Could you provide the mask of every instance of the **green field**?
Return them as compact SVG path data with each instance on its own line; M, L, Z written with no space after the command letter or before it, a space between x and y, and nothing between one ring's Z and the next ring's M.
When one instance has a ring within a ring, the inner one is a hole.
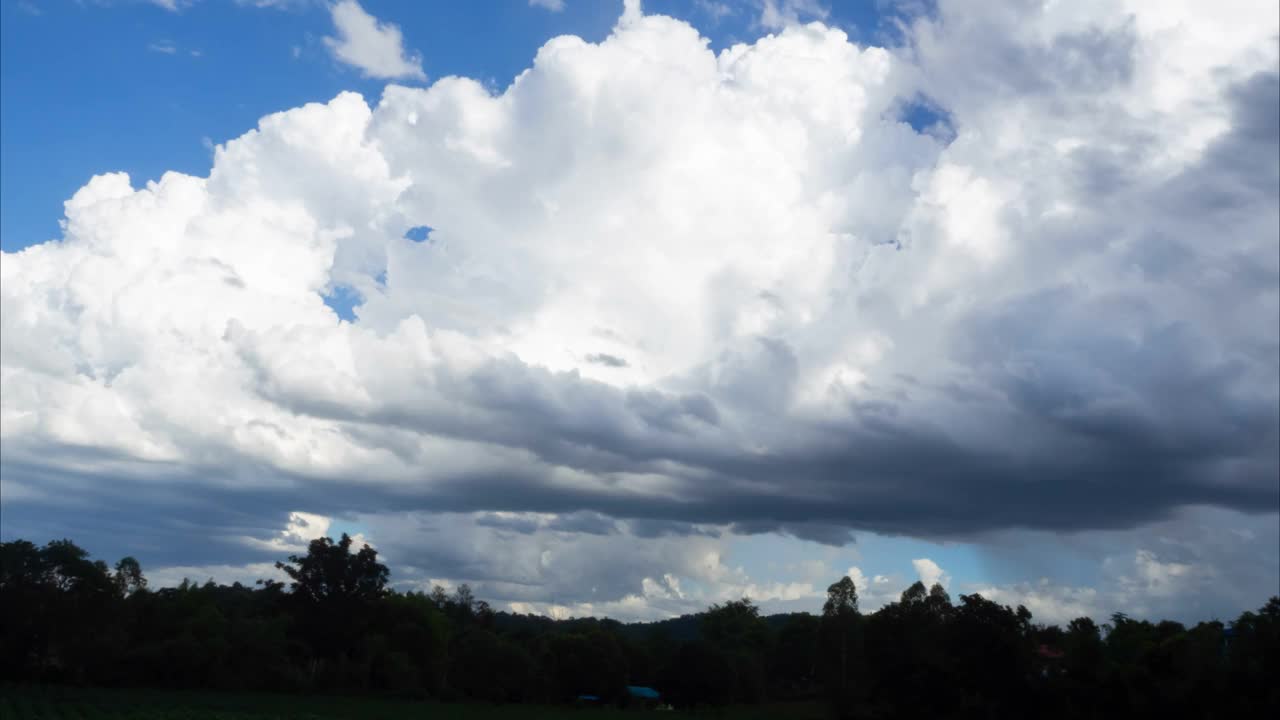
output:
M720 718L724 720L816 720L825 717L820 705L777 705L745 706L703 710L696 713L522 705L444 704L435 702L338 696L298 696L273 694L112 690L69 688L0 688L0 720L95 720L99 718L138 718L144 720L400 720L418 718L437 720L548 720L566 718L573 720L616 720L646 716L680 718Z

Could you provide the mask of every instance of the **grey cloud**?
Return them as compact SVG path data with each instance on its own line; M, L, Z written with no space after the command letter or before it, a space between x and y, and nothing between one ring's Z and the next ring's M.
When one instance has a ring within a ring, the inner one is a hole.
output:
M1118 609L1141 616L1195 622L1211 618L1227 620L1275 591L1280 562L1273 550L1280 541L1280 519L1275 515L1249 516L1213 508L1197 507L1181 511L1168 518L1140 529L1068 534L1019 531L984 535L976 547L985 572L1000 578L1033 577L1043 575L1044 557L1055 556L1060 573L1054 584L1040 590L1051 595L1071 595L1070 588L1087 589L1088 593L1073 593L1088 604L1084 611L1101 621ZM1175 586L1143 587L1150 581L1134 563L1141 551L1157 562L1183 565ZM1035 608L1038 617L1061 621ZM1036 593L1030 586L1022 591Z
M975 11L968 5L956 2L938 2L938 12L917 17L908 41L929 70L931 91L949 107L958 102L969 107L974 102L990 102L993 96L1023 99L1034 95L1053 102L1064 99L1064 95L1097 93L1129 84L1133 75L1136 40L1133 21L1112 28L1094 27L1054 35L1047 40L1022 34L1023 28L1031 26L1040 7L1032 3L1014 3Z
M1218 218L1224 213L1253 212L1274 220L1276 196L1280 189L1280 100L1280 72L1260 72L1232 85L1227 92L1231 112L1232 128L1208 148L1198 164L1170 181L1160 194L1162 208L1181 216L1194 216L1193 211L1199 211L1204 219Z
M609 535L616 534L619 530L617 521L605 515L593 512L578 512L565 515L557 515L547 526L548 530L571 533L580 533L592 535Z
M736 534L743 535L774 533L789 535L798 539L807 540L830 546L842 546L852 544L854 540L853 532L848 527L835 524L809 523L802 522L794 523L777 523L765 521L733 522L729 527L730 531Z
M488 513L482 513L475 519L476 525L524 534L530 534L537 531L541 526L537 519L523 516L509 517L504 517Z
M628 367L628 362L623 358L613 355L605 353L588 354L584 359L588 362L608 367L619 368Z
M646 519L642 518L629 520L625 525L630 532L638 537L649 539L653 538L673 536L698 535L708 537L719 537L721 533L713 528L698 527L685 522L657 519Z

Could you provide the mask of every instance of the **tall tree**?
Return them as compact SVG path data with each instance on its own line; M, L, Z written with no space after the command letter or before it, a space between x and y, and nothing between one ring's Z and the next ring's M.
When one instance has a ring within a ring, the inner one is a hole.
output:
M342 599L374 600L383 596L389 577L389 569L377 561L377 551L366 544L357 552L351 553L352 540L345 532L337 543L327 536L310 541L306 556L291 555L287 563L277 562L276 567L286 573L292 581L291 586L293 593L302 599L317 602Z
M828 657L826 672L828 689L838 714L847 714L855 703L854 684L850 678L855 673L860 652L858 596L855 584L847 575L828 587L821 625L824 654Z
M147 587L147 582L143 574L140 563L130 555L117 562L113 579L119 593L123 596L128 596Z
M337 543L326 537L312 540L305 556L290 555L289 562L275 564L291 578L290 603L296 607L299 621L294 630L301 633L300 644L313 650L307 673L315 683L343 683L362 687L370 681L370 673L357 655L361 640L372 620L371 612L375 603L385 597L389 573L387 567L377 561L377 551L366 544L356 553L351 552L352 540L345 532Z
M858 597L855 584L851 578L846 575L828 587L827 592L827 599L823 607L823 617L830 617L858 613Z

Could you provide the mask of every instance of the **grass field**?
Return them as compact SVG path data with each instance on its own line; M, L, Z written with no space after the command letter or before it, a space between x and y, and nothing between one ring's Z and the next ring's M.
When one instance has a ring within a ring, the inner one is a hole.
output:
M417 718L436 720L618 720L640 716L714 718L725 720L818 720L825 717L821 706L804 704L748 706L709 709L693 713L519 705L447 704L429 702L340 696L299 696L266 694L84 689L78 688L0 688L0 720L88 720L137 718L141 720L401 720Z

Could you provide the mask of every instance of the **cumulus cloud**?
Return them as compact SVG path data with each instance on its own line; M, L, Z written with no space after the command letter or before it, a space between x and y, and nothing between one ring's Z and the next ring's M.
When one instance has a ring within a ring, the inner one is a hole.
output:
M1118 610L1137 617L1170 618L1190 623L1212 618L1230 620L1243 609L1254 609L1275 592L1280 578L1280 557L1273 551L1280 546L1280 518L1275 515L1248 515L1207 507L1183 509L1166 520L1134 529L1070 534L1018 531L987 536L978 547L987 571L1003 577L1030 577L1036 580L999 583L969 581L958 584L962 592L976 592L1006 604L1025 604L1041 621L1062 622L1084 614L1103 622ZM1056 575L1044 578L1047 569Z
M277 555L292 554L305 554L308 545L311 540L329 536L329 530L332 522L330 517L302 512L291 512L287 525L278 535L265 539L252 536L244 536L237 538L238 541L256 549L265 550ZM354 544L359 548L359 543Z
M969 586L967 590L1002 604L1026 606L1038 622L1064 624L1075 618L1085 616L1104 622L1114 612L1121 611L1136 617L1179 618L1191 622L1214 618L1229 620L1241 609L1259 605L1266 598L1263 593L1244 600L1242 605L1223 605L1211 585L1217 574L1213 568L1163 560L1153 550L1139 549L1130 556L1108 556L1102 567L1103 572L1097 585L1073 585L1054 581L1046 577L1034 582L1021 582L999 585L976 583ZM1194 596L1197 602L1188 602Z
M379 540L381 550L435 578L449 564L509 601L576 607L584 577L608 576L604 560L576 560L557 591L530 598L496 582L533 566L563 567L557 523L606 551L626 554L628 537L683 544L687 558L646 564L595 607L635 610L645 584L708 557L723 533L781 532L840 545L857 529L941 538L1018 528L1054 531L1141 526L1191 504L1275 513L1280 462L1280 296L1275 16L1248 3L1227 10L1119 5L978 8L948 2L908 25L902 48L862 47L822 24L800 25L715 53L692 26L628 6L614 33L598 44L565 35L546 42L527 71L497 94L469 78L446 77L425 88L388 86L375 107L354 93L264 117L255 130L216 148L208 178L171 173L138 188L124 173L97 175L66 202L63 239L3 255L0 425L7 523L50 530L57 500L73 494L114 520L84 518L84 532L112 536L111 523L133 518L157 547L196 530L275 543L291 512L359 514L369 522L436 522L541 538L517 564L483 563ZM405 56L400 33L349 1L334 5L333 53L373 77L423 77L419 61ZM777 598L821 597L822 582L761 582L716 569L705 582ZM904 101L924 95L948 112L955 136L918 132L897 118ZM1150 587L1176 587L1186 576L1157 555L1147 564ZM359 298L353 320L342 320L324 301L338 291ZM407 229L433 227L429 244L404 239Z
M380 21L365 11L356 0L342 0L331 7L331 15L338 37L324 37L324 43L338 60L359 69L365 77L382 79L426 79L419 56L405 53L401 29L395 24Z
M859 597L859 606L862 612L874 612L888 603L897 601L905 587L900 587L900 582L895 582L895 579L879 573L868 578L860 567L853 566L848 569L846 574L853 582Z
M936 584L947 585L950 578L937 563L927 558L912 559L912 565L916 572L921 582L927 587L931 587Z

